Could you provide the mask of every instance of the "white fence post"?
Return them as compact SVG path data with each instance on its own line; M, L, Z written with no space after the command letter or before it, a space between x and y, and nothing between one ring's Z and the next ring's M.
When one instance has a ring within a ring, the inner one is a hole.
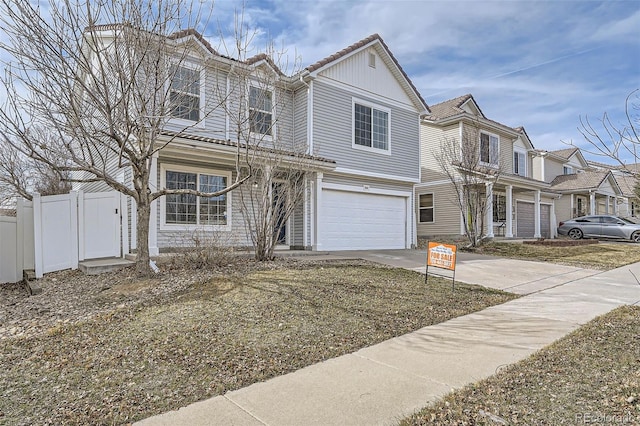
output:
M121 193L118 193L120 202L120 229L121 233L122 249L121 254L123 259L129 252L129 235L128 220L127 199L128 197Z
M81 190L76 192L77 196L76 210L77 214L78 246L78 261L85 261L85 224L84 201L84 192Z
M20 272L24 271L24 257L25 245L24 226L25 212L24 199L19 197L16 204L16 270Z
M71 216L70 220L71 242L71 269L77 269L79 260L78 251L79 242L78 233L78 191L70 191L70 212Z
M42 230L42 203L40 194L34 194L33 199L34 221L34 257L36 278L43 278L43 253Z

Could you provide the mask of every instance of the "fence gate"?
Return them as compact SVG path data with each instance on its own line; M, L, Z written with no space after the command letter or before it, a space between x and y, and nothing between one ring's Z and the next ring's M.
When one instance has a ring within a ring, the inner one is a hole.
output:
M84 193L80 192L78 201L79 215L79 260L120 256L120 195L118 192Z

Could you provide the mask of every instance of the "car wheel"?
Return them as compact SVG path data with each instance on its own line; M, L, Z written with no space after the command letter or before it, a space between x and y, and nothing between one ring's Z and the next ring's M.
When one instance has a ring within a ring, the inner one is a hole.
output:
M631 236L631 240L636 243L640 243L640 231L636 231L638 232L634 232Z
M580 229L574 228L568 232L568 236L572 239L577 240L581 239L583 237L583 233Z

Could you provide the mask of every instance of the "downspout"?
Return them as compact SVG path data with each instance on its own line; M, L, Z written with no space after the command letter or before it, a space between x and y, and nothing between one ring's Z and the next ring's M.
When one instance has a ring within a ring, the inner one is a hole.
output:
M313 80L309 83L304 81L303 75L300 75L299 79L301 83L307 87L307 142L308 148L307 152L309 155L313 155L314 148L313 139Z
M303 245L306 249L308 247L312 249L315 242L314 231L311 232L311 238L309 238L309 222L314 225L315 221L314 208L315 210L313 183L305 179L305 191L303 199ZM313 144L312 140L313 136L312 125L312 105L311 85L304 81L302 73L299 78L299 79L302 84L306 86L307 90L307 130L306 134L307 140L307 152L309 155L313 155ZM310 188L307 184L311 183ZM307 204L307 196L309 201Z

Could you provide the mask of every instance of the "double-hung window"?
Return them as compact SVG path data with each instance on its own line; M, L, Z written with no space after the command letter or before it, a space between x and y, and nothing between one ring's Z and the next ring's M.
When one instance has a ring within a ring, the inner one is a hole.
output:
M563 166L563 174L566 175L573 174L573 168L570 166Z
M389 131L390 133L389 119L390 113L388 109L381 108L354 101L353 105L354 129L354 138L353 142L355 147L365 147L383 151L389 151Z
M198 122L200 119L200 71L182 66L172 67L172 78L169 96L170 97L171 115L175 118Z
M514 174L526 177L526 153L518 151L514 151L514 161L513 159Z
M480 133L480 159L482 163L493 166L498 166L499 154L499 140L498 136L486 133Z
M421 194L419 197L419 221L422 223L434 223L434 194Z
M265 135L272 135L272 127L273 123L272 116L272 92L268 90L257 88L252 86L249 90L249 110L250 132Z
M200 197L190 194L170 194L165 196L165 212L164 223L171 225L227 225L227 216L228 205L227 193L214 197ZM183 171L165 170L165 188L170 189L190 189L202 192L218 192L227 186L228 175L221 175Z

